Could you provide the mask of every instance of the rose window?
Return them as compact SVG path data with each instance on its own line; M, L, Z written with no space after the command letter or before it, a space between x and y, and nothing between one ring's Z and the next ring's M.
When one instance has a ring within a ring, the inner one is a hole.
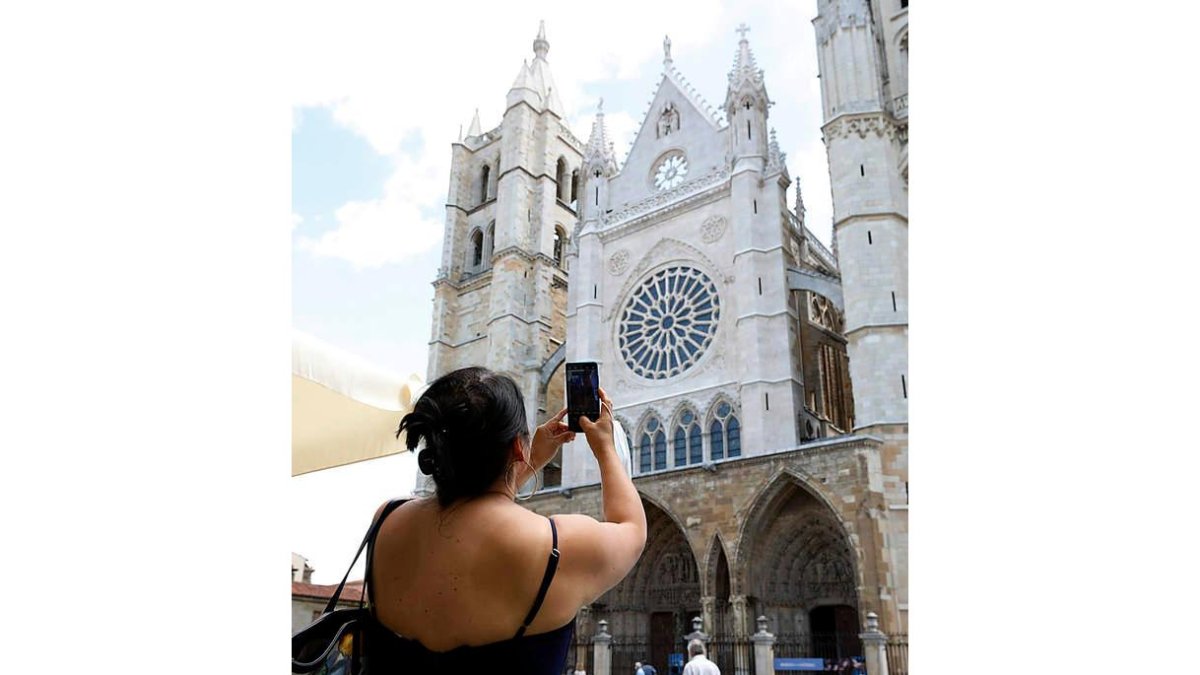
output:
M714 338L719 317L719 299L715 285L705 274L693 268L676 266L659 271L646 279L629 300L620 317L619 348L625 364L639 376L649 379L665 379L685 372L699 360Z

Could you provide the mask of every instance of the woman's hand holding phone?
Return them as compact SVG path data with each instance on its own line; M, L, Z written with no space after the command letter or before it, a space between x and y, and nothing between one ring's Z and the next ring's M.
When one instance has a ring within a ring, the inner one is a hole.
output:
M614 447L613 442L612 403L601 386L598 390L601 403L599 417L595 422L584 416L579 418L579 423L584 432L590 447L594 455L599 457L602 452L612 451Z
M531 442L531 463L539 469L545 466L554 456L563 444L574 440L576 435L563 420L568 412L567 408L563 408L554 416L536 429Z

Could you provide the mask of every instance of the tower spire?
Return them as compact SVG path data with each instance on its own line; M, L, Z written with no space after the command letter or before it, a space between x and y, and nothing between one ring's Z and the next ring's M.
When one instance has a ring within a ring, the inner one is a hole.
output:
M536 58L544 60L549 49L549 42L546 40L544 20L540 20L538 33L533 43L533 48Z
M601 98L598 103L596 115L584 153L584 163L588 170L594 173L597 169L605 176L612 176L617 171L613 143L608 140L603 110L603 99Z
M740 34L740 39L732 68L728 76L727 98L724 107L728 116L732 117L732 106L747 99L764 112L770 103L765 87L763 72L757 65L746 35L750 28L743 23L734 31Z
M473 118L469 126L467 133L469 137L479 136L481 134L481 130L478 109L476 107Z

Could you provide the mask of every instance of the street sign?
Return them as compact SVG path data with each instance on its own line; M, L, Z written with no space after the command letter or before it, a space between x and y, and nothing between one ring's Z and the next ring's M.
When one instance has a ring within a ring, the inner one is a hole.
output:
M774 658L774 670L779 671L823 671L825 668L825 661L821 658Z

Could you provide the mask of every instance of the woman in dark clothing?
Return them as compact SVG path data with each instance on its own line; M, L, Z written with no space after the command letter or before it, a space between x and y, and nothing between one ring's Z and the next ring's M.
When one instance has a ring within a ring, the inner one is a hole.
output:
M565 408L529 436L522 394L513 379L481 368L466 368L447 374L432 383L400 425L411 451L424 444L417 458L420 471L433 476L437 498L418 499L376 514L384 518L370 558L368 586L373 610L384 631L368 638L367 654L372 672L473 672L537 674L562 674L577 610L620 582L639 558L646 538L646 520L640 499L613 446L611 401L601 389L602 409L598 420L580 422L600 470L605 523L584 515L557 515L549 519L515 504L516 490L547 463L562 445L576 436L563 422Z

